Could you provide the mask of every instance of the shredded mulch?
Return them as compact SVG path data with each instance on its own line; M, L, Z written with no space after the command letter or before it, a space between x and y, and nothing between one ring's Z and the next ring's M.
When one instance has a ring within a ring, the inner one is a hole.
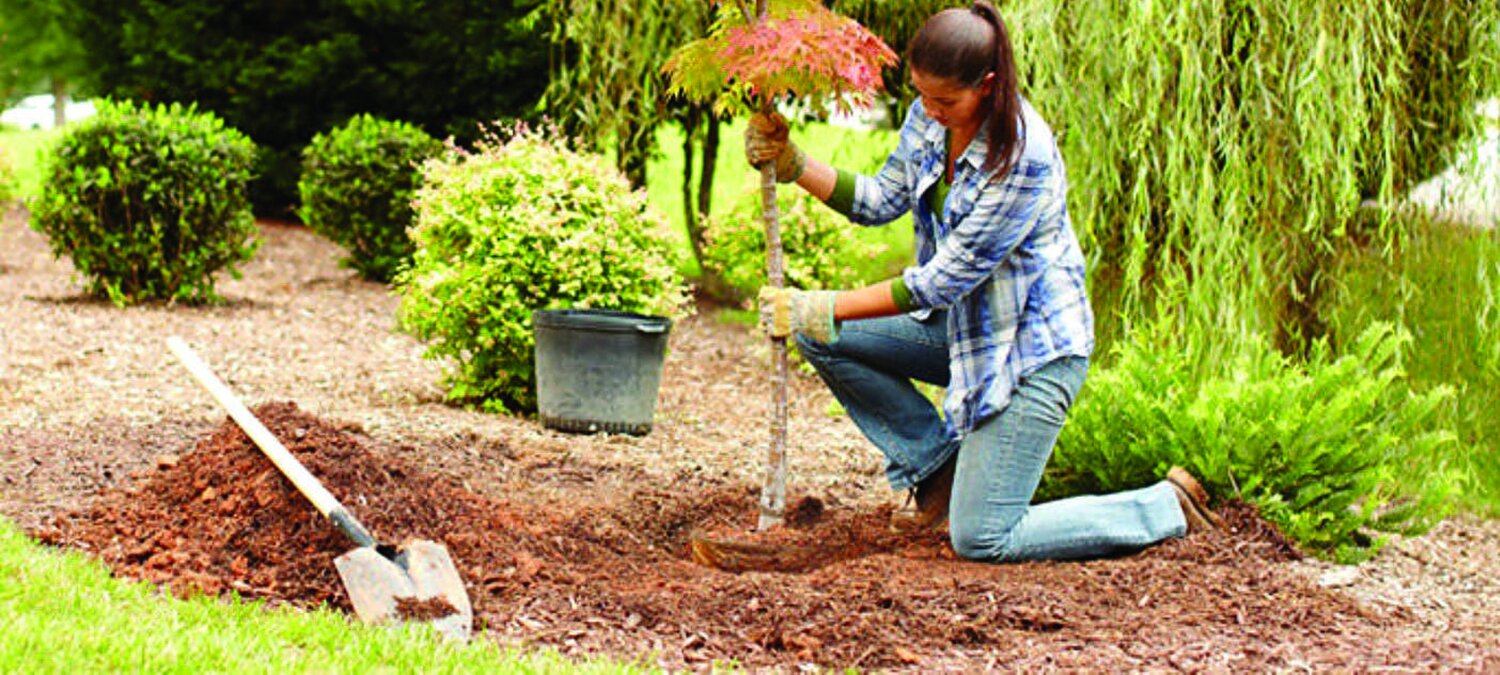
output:
M476 628L503 642L554 647L565 653L648 660L673 669L731 662L748 667L963 669L997 668L1362 669L1375 667L1484 669L1495 665L1495 649L1454 640L1400 639L1400 627L1411 618L1398 611L1378 611L1281 568L1298 555L1285 539L1242 503L1223 509L1229 533L1175 540L1132 556L1082 563L980 564L957 560L939 534L895 536L886 529L887 510L802 498L782 532L750 533L756 507L754 488L685 472L667 488L645 487L609 504L485 497L364 441L354 426L322 420L287 402L257 407L256 414L359 519L387 543L422 537L446 544L464 576L475 610ZM45 543L90 551L123 576L148 580L183 594L236 595L302 607L349 608L332 560L353 546L303 499L232 422L226 421L181 456L165 457L127 483L103 489L86 508L57 514L33 533ZM692 563L689 539L703 533L758 545L786 545L825 552L784 571L735 573Z

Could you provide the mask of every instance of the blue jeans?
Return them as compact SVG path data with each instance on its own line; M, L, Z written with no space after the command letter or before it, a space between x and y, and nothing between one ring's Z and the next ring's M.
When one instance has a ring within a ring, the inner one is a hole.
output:
M1030 503L1068 411L1087 375L1088 359L1074 356L1053 361L1021 380L1005 410L983 422L959 442L950 438L937 408L914 387L913 379L945 387L949 379L946 313L938 312L921 322L908 315L843 322L837 340L827 345L797 334L796 340L803 356L814 367L863 433L887 456L886 476L895 491L908 488L939 469L954 451L958 456L949 513L949 533L955 552L966 558L995 562L1093 558L1134 551L1186 532L1186 523L1171 486L1164 481L1144 488L1102 496L1081 496L1035 505Z

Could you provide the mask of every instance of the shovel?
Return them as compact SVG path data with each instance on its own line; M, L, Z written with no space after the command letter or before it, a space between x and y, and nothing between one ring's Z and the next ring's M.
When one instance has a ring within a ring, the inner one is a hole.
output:
M303 465L237 398L180 338L174 336L167 339L169 349L273 463L320 512L357 545L334 561L357 617L366 623L387 623L410 613L426 621L451 640L466 641L470 634L473 608L450 554L443 545L427 540L407 540L400 549L378 542ZM443 610L443 601L453 610L437 618L426 618Z

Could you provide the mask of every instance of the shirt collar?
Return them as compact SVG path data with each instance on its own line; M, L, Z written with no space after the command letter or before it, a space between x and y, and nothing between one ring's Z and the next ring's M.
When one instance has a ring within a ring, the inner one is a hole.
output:
M982 124L978 134L970 145L957 160L958 165L967 164L975 171L980 171L984 164L988 140L988 124ZM931 152L935 153L939 158L946 159L946 149L947 129L928 116L928 123L923 132L923 137Z

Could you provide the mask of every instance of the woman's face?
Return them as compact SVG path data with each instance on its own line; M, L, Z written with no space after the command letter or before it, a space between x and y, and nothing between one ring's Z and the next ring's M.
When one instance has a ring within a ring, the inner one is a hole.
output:
M951 79L932 76L913 68L911 76L913 85L920 94L926 114L949 130L976 130L983 121L986 113L983 106L993 88L994 73L987 74L978 87L964 87Z

